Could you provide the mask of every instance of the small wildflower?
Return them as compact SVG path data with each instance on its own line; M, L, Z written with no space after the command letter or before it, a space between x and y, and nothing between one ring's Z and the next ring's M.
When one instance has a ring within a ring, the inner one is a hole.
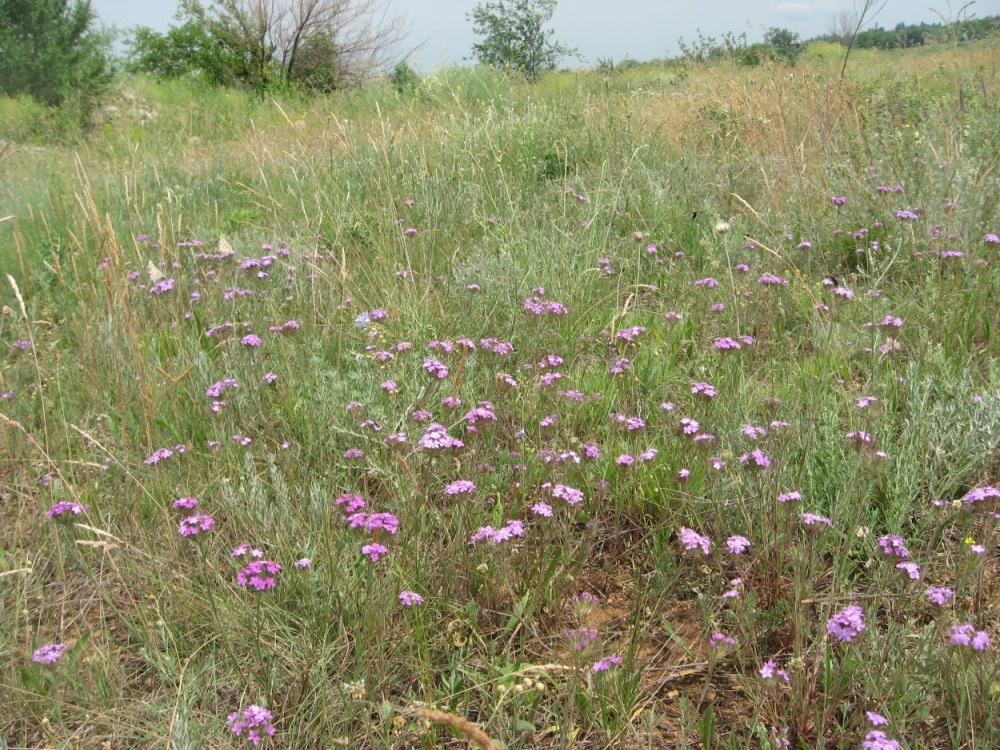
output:
M361 549L362 553L368 556L373 562L377 562L381 556L387 554L388 550L385 546L378 543L368 543L370 544L363 545Z
M474 492L476 488L473 482L466 480L458 480L447 485L444 489L444 493L448 495L470 494Z
M237 573L237 582L241 587L254 589L258 591L273 589L276 585L276 576L282 569L281 565L276 562L265 560L253 560L246 567Z
M711 546L711 538L701 535L691 529L686 527L682 527L679 532L679 538L686 551L700 549L704 555L710 554Z
M32 656L32 661L36 663L50 664L53 663L62 657L64 652L67 647L67 643L54 643L47 644L35 650Z
M592 671L596 673L608 670L614 666L621 664L623 660L621 656L615 655L603 658L595 662L592 666Z
M709 640L709 647L716 650L720 650L728 646L736 646L736 641L731 637L721 632L717 632L712 634Z
M202 531L209 531L215 524L215 520L209 515L192 515L181 520L178 528L178 532L181 536L186 537L195 535Z
M925 592L925 596L932 602L938 605L943 606L947 604L954 596L954 592L952 589L944 587L929 587Z
M728 551L733 554L741 554L751 547L751 542L746 537L738 535L729 537L726 541L726 546Z
M275 726L271 724L272 716L271 712L259 705L251 705L244 710L241 715L238 711L231 714L227 717L226 722L230 727L230 731L237 736L243 736L244 730L246 733L246 739L255 746L259 744L263 738L261 734L274 737L276 730Z
M415 592L407 590L399 592L399 600L403 606L411 607L420 605L424 603L424 598Z
M866 627L863 610L858 605L848 605L827 620L827 629L830 634L842 642L852 642Z
M53 505L46 513L46 518L57 518L65 514L79 515L85 512L88 506L72 501L60 501Z
M790 682L790 677L787 671L783 669L779 669L776 662L772 659L765 662L759 670L761 677L765 679L780 679L787 683Z

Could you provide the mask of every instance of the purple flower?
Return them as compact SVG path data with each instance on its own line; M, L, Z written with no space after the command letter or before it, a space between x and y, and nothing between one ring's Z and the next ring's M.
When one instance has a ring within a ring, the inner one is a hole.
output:
M812 513L801 513L800 518L805 525L810 526L815 526L824 525L831 528L833 525L832 521L828 518Z
M991 642L988 633L984 631L977 631L973 625L969 624L961 624L949 628L949 641L952 646L970 646L975 650L982 651L988 648Z
M780 678L786 683L790 682L790 677L786 670L782 669L778 669L776 662L773 659L768 661L760 668L759 673L763 679L771 679Z
M499 544L514 537L522 537L524 534L524 527L523 523L517 520L508 520L505 526L498 529L488 526L481 527L474 533L470 539L470 544L474 544L480 541L487 541L492 544Z
M985 236L984 241L985 244L994 245L1000 244L1000 236L994 233L990 233Z
M30 348L31 344L30 340L20 340L15 342L11 345L15 348L21 350L26 350Z
M62 657L64 652L67 647L67 643L54 643L44 645L33 652L32 661L37 663L50 664L56 661Z
M377 562L381 556L387 554L388 550L385 546L378 543L368 543L370 544L363 545L361 549L362 553L370 557L373 562Z
M839 207L843 205L847 202L847 196L839 196L832 198L832 202L834 206Z
M694 395L700 395L705 398L714 398L716 395L716 390L714 386L708 383L700 382L693 382L691 385L691 393Z
M245 730L247 739L253 745L258 745L263 738L261 733L270 736L275 736L276 728L271 724L272 716L271 712L259 705L252 705L243 710L242 717L239 711L230 714L225 721L230 727L230 731L237 736L242 736Z
M702 279L696 280L694 283L695 286L701 286L709 288L713 288L718 287L719 283L715 278L707 277Z
M437 423L431 423L427 428L423 436L418 440L418 444L422 447L428 450L435 450L449 448L460 448L464 447L464 442L455 438L451 437L443 426Z
M555 484L552 488L552 497L562 499L568 504L575 505L581 502L584 498L584 494L581 490L568 486L560 484Z
M679 539L686 550L692 550L700 548L704 555L710 554L711 544L711 540L708 536L704 536L687 527L682 527L679 532Z
M614 655L600 659L592 664L592 671L596 673L599 672L606 671L613 667L621 664L623 660L621 656Z
M310 558L301 558L293 563L294 566L300 568L307 568L311 567L312 562Z
M910 554L905 545L905 541L903 537L896 535L889 535L878 538L878 543L883 552L886 556L895 556L901 558L907 558Z
M717 632L712 634L709 640L709 647L717 650L729 646L735 646L737 642L733 638L721 632Z
M398 518L394 515L390 513L355 513L347 517L350 528L363 528L369 532L379 529L383 529L393 535L397 533L399 522Z
M546 503L542 502L536 502L531 508L532 513L539 516L548 517L552 517L553 513L552 507Z
M470 494L474 492L476 488L473 482L468 480L458 480L447 485L444 489L444 493L448 495Z
M265 384L272 385L277 381L278 377L275 373L269 372L264 375L262 379Z
M726 541L726 546L728 551L733 554L741 554L751 547L751 542L746 537L738 535L729 537Z
M866 734L865 739L862 743L862 750L900 750L900 746L897 740L889 739L884 732L877 730L872 730Z
M447 378L449 374L449 370L444 364L437 360L432 358L426 358L423 363L423 368L430 374L434 376L438 379L442 379Z
M242 338L240 343L246 347L258 347L263 342L258 335L252 334L248 334Z
M930 587L925 591L925 595L931 602L942 606L947 604L954 596L954 592L952 589L944 587Z
M764 273L759 279L759 283L766 285L788 285L788 280L770 273Z
M46 513L46 518L56 518L65 514L79 515L85 512L88 506L72 501L60 501L53 505Z
M762 469L769 468L771 464L769 457L760 450L757 449L749 453L741 455L739 459L740 463L747 469Z
M920 566L916 563L910 562L901 562L894 567L904 570L908 575L911 580L921 580Z
M411 607L420 605L424 603L423 597L413 591L406 590L399 592L399 600L403 606Z
M629 359L625 357L617 357L609 367L609 374L614 375L620 375L631 369L631 363Z
M237 573L237 582L241 587L254 589L258 591L273 589L276 585L276 574L281 571L282 566L276 562L265 560L253 560L246 567Z
M627 468L635 463L635 458L628 454L623 454L618 456L615 460L618 465L624 468Z
M863 610L858 605L848 605L827 620L827 629L830 634L842 642L852 642L866 627Z
M395 381L391 380L387 380L380 383L380 388L387 393L392 394L396 393L398 391L398 387Z
M567 632L566 635L574 650L581 651L594 643L597 639L598 634L596 629L589 627L581 627L579 629Z
M199 502L195 497L181 497L172 504L173 509L184 510L191 510L198 506Z
M352 447L344 451L343 458L348 459L358 459L364 457L364 451L356 447Z
M866 714L867 717L873 726L885 726L888 724L888 720L885 717L878 713L873 711L867 711Z
M193 515L183 518L179 525L178 532L181 536L186 537L192 536L197 534L201 531L209 531L215 524L215 520L209 515Z

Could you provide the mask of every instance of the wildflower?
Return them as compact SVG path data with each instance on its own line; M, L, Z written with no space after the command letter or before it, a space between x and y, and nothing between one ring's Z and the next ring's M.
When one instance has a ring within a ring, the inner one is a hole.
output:
M790 677L787 671L783 669L778 669L777 663L772 659L764 663L764 665L759 669L759 673L763 679L771 679L780 678L786 683L790 682Z
M181 497L172 504L172 508L180 510L188 510L193 509L198 506L199 502L195 497Z
M846 196L840 196L832 198L832 202L834 206L839 207L845 204L847 200Z
M540 420L539 425L542 428L546 428L552 426L556 422L558 418L556 414L552 414Z
M618 465L624 468L627 468L635 463L634 457L628 454L623 454L618 456L615 460Z
M596 641L598 633L596 629L589 627L581 627L579 629L567 632L566 635L574 650L580 651L591 645Z
M888 724L888 720L880 714L876 712L872 711L867 711L866 714L867 717L873 726L885 726Z
M79 503L74 501L60 501L53 505L46 513L46 518L56 518L66 514L79 515L85 512L88 506Z
M894 556L902 558L907 558L910 554L905 545L905 541L902 536L894 535L889 535L878 538L878 543L883 552L886 556Z
M746 537L737 535L727 538L726 545L728 551L733 554L741 554L751 547L751 542Z
M962 502L966 503L979 502L991 499L996 499L1000 498L1000 489L990 486L987 487L975 488L971 490L962 498Z
M700 423L693 419L689 418L682 418L680 421L681 432L685 435L692 435L697 433L700 428Z
M259 744L262 738L261 732L268 736L274 736L276 729L274 725L270 723L272 719L272 713L259 705L252 705L243 710L242 717L239 711L230 714L225 721L230 727L230 732L241 737L246 730L246 739L255 746Z
M695 286L703 286L709 288L713 288L718 287L719 283L716 279L709 277L697 280L694 283Z
M879 400L875 397L871 396L862 396L857 399L855 404L857 409L864 409L872 404L877 402Z
M970 646L975 650L982 651L988 648L991 643L988 633L984 631L977 631L973 625L969 624L961 624L949 628L949 641L952 646Z
M353 514L364 508L366 504L364 499L360 495L344 493L334 500L336 506L344 506L343 511L348 514Z
M634 342L638 336L646 332L646 326L634 326L629 328L620 330L616 334L615 338L629 343Z
M721 303L714 303L710 309L714 312L720 312L725 310L725 305Z
M293 563L294 566L300 568L307 568L311 567L312 562L310 558L301 558Z
M770 273L764 273L759 279L759 283L766 285L788 285L788 280Z
M544 502L538 502L531 506L530 511L536 515L544 517L552 517L553 513L553 510L551 506Z
M717 350L724 351L738 350L742 348L741 344L733 339L728 337L722 337L714 339L713 348Z
M399 600L403 606L411 607L420 605L424 603L423 597L413 591L406 590L399 592Z
M278 380L278 375L272 372L268 372L262 377L263 383L270 385L274 384Z
M460 448L464 447L464 442L450 436L442 425L435 423L431 423L427 428L423 436L418 440L418 444L422 447L428 450L434 450L448 448Z
M67 643L54 643L44 645L33 652L32 661L36 663L50 664L56 661L62 657L64 652L67 647Z
M740 587L742 587L743 582L742 578L731 579L730 584L731 588L722 594L722 598L725 599L739 598L741 595Z
M398 392L398 387L395 381L391 380L387 380L380 383L380 387L385 393L393 394Z
M562 499L568 504L573 505L580 503L584 498L584 493L580 490L561 484L555 484L552 488L552 497Z
M682 527L679 532L679 538L686 551L700 548L704 555L710 554L711 544L711 538L701 535L691 529L686 527Z
M601 454L599 447L596 445L590 443L581 445L581 449L585 458L590 459L599 459Z
M710 384L702 382L693 382L691 385L691 393L694 395L700 395L705 398L710 399L716 396L716 388Z
M768 456L758 449L746 454L741 455L739 459L740 463L747 469L765 469L771 467L771 462Z
M767 433L766 429L747 424L740 428L740 432L747 438L752 441L765 437Z
M622 374L631 369L631 361L625 357L617 357L609 367L609 373L612 375L617 375Z
M237 584L245 588L250 587L258 591L273 589L276 585L276 574L281 571L282 566L276 562L265 560L253 560L245 568L237 573Z
M902 562L894 566L898 569L905 570L911 580L921 580L921 575L919 566L917 563L909 562Z
M609 670L613 666L620 665L623 660L621 656L615 655L603 658L595 662L592 666L592 671L596 673Z
M209 531L215 524L215 520L209 515L193 515L183 518L179 525L178 532L181 536L186 537L192 536L197 534L201 531Z
M862 743L862 750L900 750L900 746L897 740L889 739L885 733L879 730L872 730L866 734L865 739Z
M658 454L658 449L654 448L650 448L645 451L639 455L639 460L646 462L653 460Z
M250 438L239 434L231 436L232 441L237 442L243 446L247 446L252 442Z
M378 543L368 543L370 544L363 545L361 549L362 553L370 557L373 562L377 562L381 556L387 554L388 550L385 546Z
M16 349L22 350L26 350L30 348L31 344L30 340L18 340L11 345Z
M863 610L858 605L848 605L827 620L827 629L830 634L842 642L852 642L866 627Z
M996 245L1000 244L1000 236L994 233L988 233L984 239L984 243L990 245Z
M148 465L154 465L166 460L174 455L174 451L168 448L162 448L154 451L144 462Z
M432 358L428 358L424 360L422 367L429 373L439 379L447 378L449 374L449 370L444 364L437 360Z
M248 334L242 338L240 343L244 346L252 348L260 346L262 341L258 335L252 334Z
M944 587L929 587L925 592L925 596L933 603L943 606L947 604L954 596L954 592L952 589Z
M350 528L363 528L370 532L379 529L384 530L393 535L397 533L399 524L398 518L394 515L390 513L374 513L370 514L361 512L348 515L347 520Z
M231 557L240 557L248 555L255 558L263 558L264 553L261 549L252 548L250 544L243 543L234 548L231 553Z
M444 489L444 493L448 495L470 494L474 492L476 488L473 482L466 480L458 480L447 485Z
M709 647L716 650L719 650L727 646L735 646L737 642L733 638L721 632L717 632L712 634L709 640Z
M824 525L830 527L834 526L833 525L832 521L828 518L812 513L801 513L800 517L803 523L808 526L813 526Z
M802 499L801 493L797 491L792 491L779 494L777 498L778 502L786 503L785 502L801 501Z
M508 520L505 526L498 529L488 526L481 527L474 533L470 539L470 544L474 544L481 541L487 541L493 544L498 544L514 537L520 537L524 535L524 527L522 522L515 520Z

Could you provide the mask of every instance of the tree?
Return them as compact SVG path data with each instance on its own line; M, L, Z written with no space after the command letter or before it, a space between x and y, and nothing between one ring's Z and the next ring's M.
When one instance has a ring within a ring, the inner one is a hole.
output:
M275 85L293 85L312 90L327 90L359 82L378 69L392 62L393 53L406 34L402 17L387 18L387 0L216 0L207 8L196 0L182 0L178 20L184 22L161 35L148 29L139 29L132 40L132 68L168 77L196 74L215 84L229 85L238 84L256 90L266 90Z
M764 43L773 48L777 56L785 60L790 63L794 63L801 51L801 41L799 37L796 33L784 28L776 27L766 31L764 38Z
M0 93L10 96L27 94L46 106L64 108L83 120L91 113L98 97L110 85L111 77L108 54L111 39L109 34L95 29L96 16L88 0L7 0L0 0Z
M558 0L500 0L478 4L468 18L474 23L474 33L484 39L473 46L473 52L481 64L520 71L530 80L536 80L542 72L553 69L560 58L574 52L554 41L554 30L542 28L551 19Z

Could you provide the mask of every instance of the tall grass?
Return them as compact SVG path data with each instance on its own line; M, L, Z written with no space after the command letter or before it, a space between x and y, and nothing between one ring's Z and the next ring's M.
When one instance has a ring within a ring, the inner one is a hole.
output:
M5 450L0 553L0 740L13 747L199 747L243 744L253 729L274 746L396 748L466 742L485 747L855 747L891 739L908 748L992 748L998 744L996 628L1000 368L997 355L997 47L994 43L885 54L858 52L841 83L835 58L805 55L796 68L634 67L620 73L555 73L532 87L485 70L443 70L401 95L386 81L324 100L269 100L131 78L126 107L82 144L18 149L0 164L0 262L4 269L0 422ZM418 443L434 421L465 447L435 450ZM848 642L836 623L855 605L865 623ZM51 664L31 658L45 644L66 644ZM279 563L273 589L251 561ZM251 705L270 712L258 727L241 726ZM942 605L928 586L954 591Z

